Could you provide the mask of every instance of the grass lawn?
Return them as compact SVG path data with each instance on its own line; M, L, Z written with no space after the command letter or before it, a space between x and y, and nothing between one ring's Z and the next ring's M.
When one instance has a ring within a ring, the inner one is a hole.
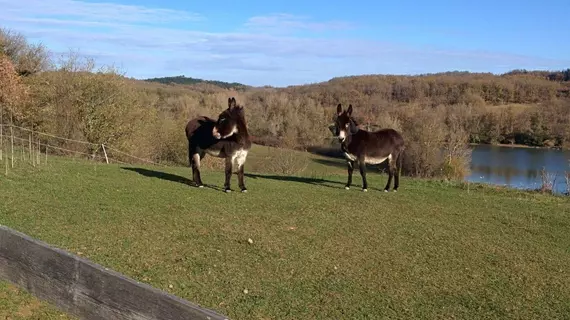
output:
M344 191L346 173L342 162L301 153L286 160L307 168L295 176L261 173L265 167L279 165L280 160L272 158L278 151L256 147L246 164L248 193L222 193L223 173L210 170L203 173L203 182L216 187L199 189L186 185L191 173L190 168L109 165L49 158L47 164L34 168L19 162L7 177L0 177L0 223L194 302L222 313L233 319L426 319L443 318L562 319L570 316L570 198L472 185L470 190L442 182L403 178L399 193L380 193L388 176L369 172L369 193L360 192L360 174L355 170L353 189ZM237 191L237 178L234 174L231 186Z
M50 305L32 296L28 293L4 281L0 281L0 319L13 320L30 320L34 319L49 320L55 319L62 320L74 319Z

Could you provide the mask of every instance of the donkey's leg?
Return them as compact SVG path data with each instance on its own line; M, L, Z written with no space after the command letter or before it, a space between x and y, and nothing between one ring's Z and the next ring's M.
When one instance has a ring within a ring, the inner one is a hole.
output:
M395 179L393 191L395 192L398 190L399 186L400 175L402 164L402 153L400 152L397 156L397 161L395 161L396 165L395 166Z
M388 192L390 188L390 185L393 179L394 175L394 169L395 159L394 159L391 154L388 158L388 180L386 185L384 189L385 192Z
M247 189L245 185L244 178L244 167L246 160L248 151L238 151L238 153L232 158L233 168L237 168L238 181L239 187L241 190L241 192L247 192Z
M231 187L230 185L232 173L232 166L233 162L231 157L227 157L225 160L225 176L224 191L227 192L231 192Z
M239 165L238 174L238 181L239 187L241 190L241 192L247 192L247 189L244 182L244 164L240 164L242 165Z
M347 183L345 187L346 190L349 190L352 183L352 179L354 168L355 162L350 160L347 161L348 173L348 178Z
M200 173L200 164L201 158L202 158L198 152L192 154L191 159L191 163L193 174L193 181L197 187L198 187L202 188L203 186Z
M388 169L388 180L386 185L384 189L384 192L389 192L390 186L391 183L394 175L394 169L390 166Z
M360 172L362 179L362 191L365 192L367 191L367 185L368 187L366 176L366 164L364 160L364 157L361 157L363 158L358 160Z
M192 170L192 180L197 187L203 187L203 185L201 181L200 172L199 167L200 169L200 162L203 157L200 153L199 149L194 145L190 143L189 143L188 147L188 151L189 165L191 166Z

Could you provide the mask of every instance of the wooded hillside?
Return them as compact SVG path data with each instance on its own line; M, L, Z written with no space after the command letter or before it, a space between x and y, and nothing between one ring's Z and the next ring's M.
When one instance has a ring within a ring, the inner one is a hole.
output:
M332 122L337 104L353 105L359 124L366 129L389 127L401 130L407 142L405 172L415 175L459 177L467 173L469 158L468 143L505 143L535 146L570 147L570 69L558 71L533 71L515 70L503 75L457 72L411 76L371 75L341 77L317 84L293 86L285 88L255 87L177 77L154 78L149 81L135 80L124 77L111 68L94 69L94 61L72 54L59 61L48 60L47 49L27 42L21 35L3 30L0 34L2 54L12 67L2 68L3 77L19 77L18 81L10 82L26 87L18 91L18 99L5 98L4 123L11 112L17 124L64 137L99 143L112 143L135 155L159 162L187 164L184 125L190 118L200 114L215 117L226 107L228 97L235 96L239 104L244 105L249 128L257 143L290 148L337 147L327 127ZM1 87L3 97L10 94Z
M186 77L183 75L179 76L175 76L163 77L144 79L144 81L154 82L166 84L176 84L189 85L203 83L211 84L217 86L221 88L232 89L243 89L248 86L243 84L235 82L230 83L228 82L213 80L207 80L189 77Z

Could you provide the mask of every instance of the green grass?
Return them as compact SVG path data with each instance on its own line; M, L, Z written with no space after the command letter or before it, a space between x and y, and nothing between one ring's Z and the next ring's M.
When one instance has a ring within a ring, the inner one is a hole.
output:
M248 193L225 193L213 188L196 189L183 183L192 176L189 168L137 166L148 171L125 170L119 166L50 158L47 165L34 168L21 163L0 181L0 222L25 233L116 270L136 279L237 319L428 319L441 318L562 319L570 315L570 202L567 198L507 189L471 185L470 189L449 183L403 178L399 193L380 193L388 176L369 172L369 193L360 192L360 176L356 171L352 190L344 190L346 175L342 162L300 153L288 160L304 162L306 168L296 176L285 176L272 173L251 173L279 161L271 157L275 151L267 148L255 148L246 165ZM203 173L204 183L220 188L224 180L222 172L207 171ZM237 191L237 179L234 175L231 186Z
M46 320L57 319L61 320L74 319L50 305L34 297L25 291L20 289L13 285L3 281L0 281L0 319L21 320L33 320L31 319Z

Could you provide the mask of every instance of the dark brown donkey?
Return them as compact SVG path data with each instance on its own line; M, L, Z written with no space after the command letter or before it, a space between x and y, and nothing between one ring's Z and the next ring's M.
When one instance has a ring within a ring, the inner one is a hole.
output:
M200 116L193 119L188 122L185 129L188 142L188 155L191 168L192 166L193 181L197 187L204 187L200 175L200 161L208 154L215 157L225 158L225 175L224 192L231 192L230 183L232 173L237 170L239 186L242 192L248 192L244 183L244 165L249 151L251 147L251 143L244 114L243 107L236 104L236 101L233 97L228 99L228 108L219 114L217 121L204 116Z
M333 134L338 137L341 144L342 151L347 160L348 168L348 180L345 188L348 190L352 182L352 176L355 164L358 163L362 180L363 191L367 191L368 184L366 178L366 164L379 164L387 160L389 165L388 176L388 181L383 191L387 192L394 177L394 192L396 192L399 186L399 181L402 158L402 154L404 150L404 140L400 133L393 129L387 128L372 132L360 129L352 117L353 106L351 104L346 111L342 111L342 105L338 103L337 110L337 117L333 129Z

